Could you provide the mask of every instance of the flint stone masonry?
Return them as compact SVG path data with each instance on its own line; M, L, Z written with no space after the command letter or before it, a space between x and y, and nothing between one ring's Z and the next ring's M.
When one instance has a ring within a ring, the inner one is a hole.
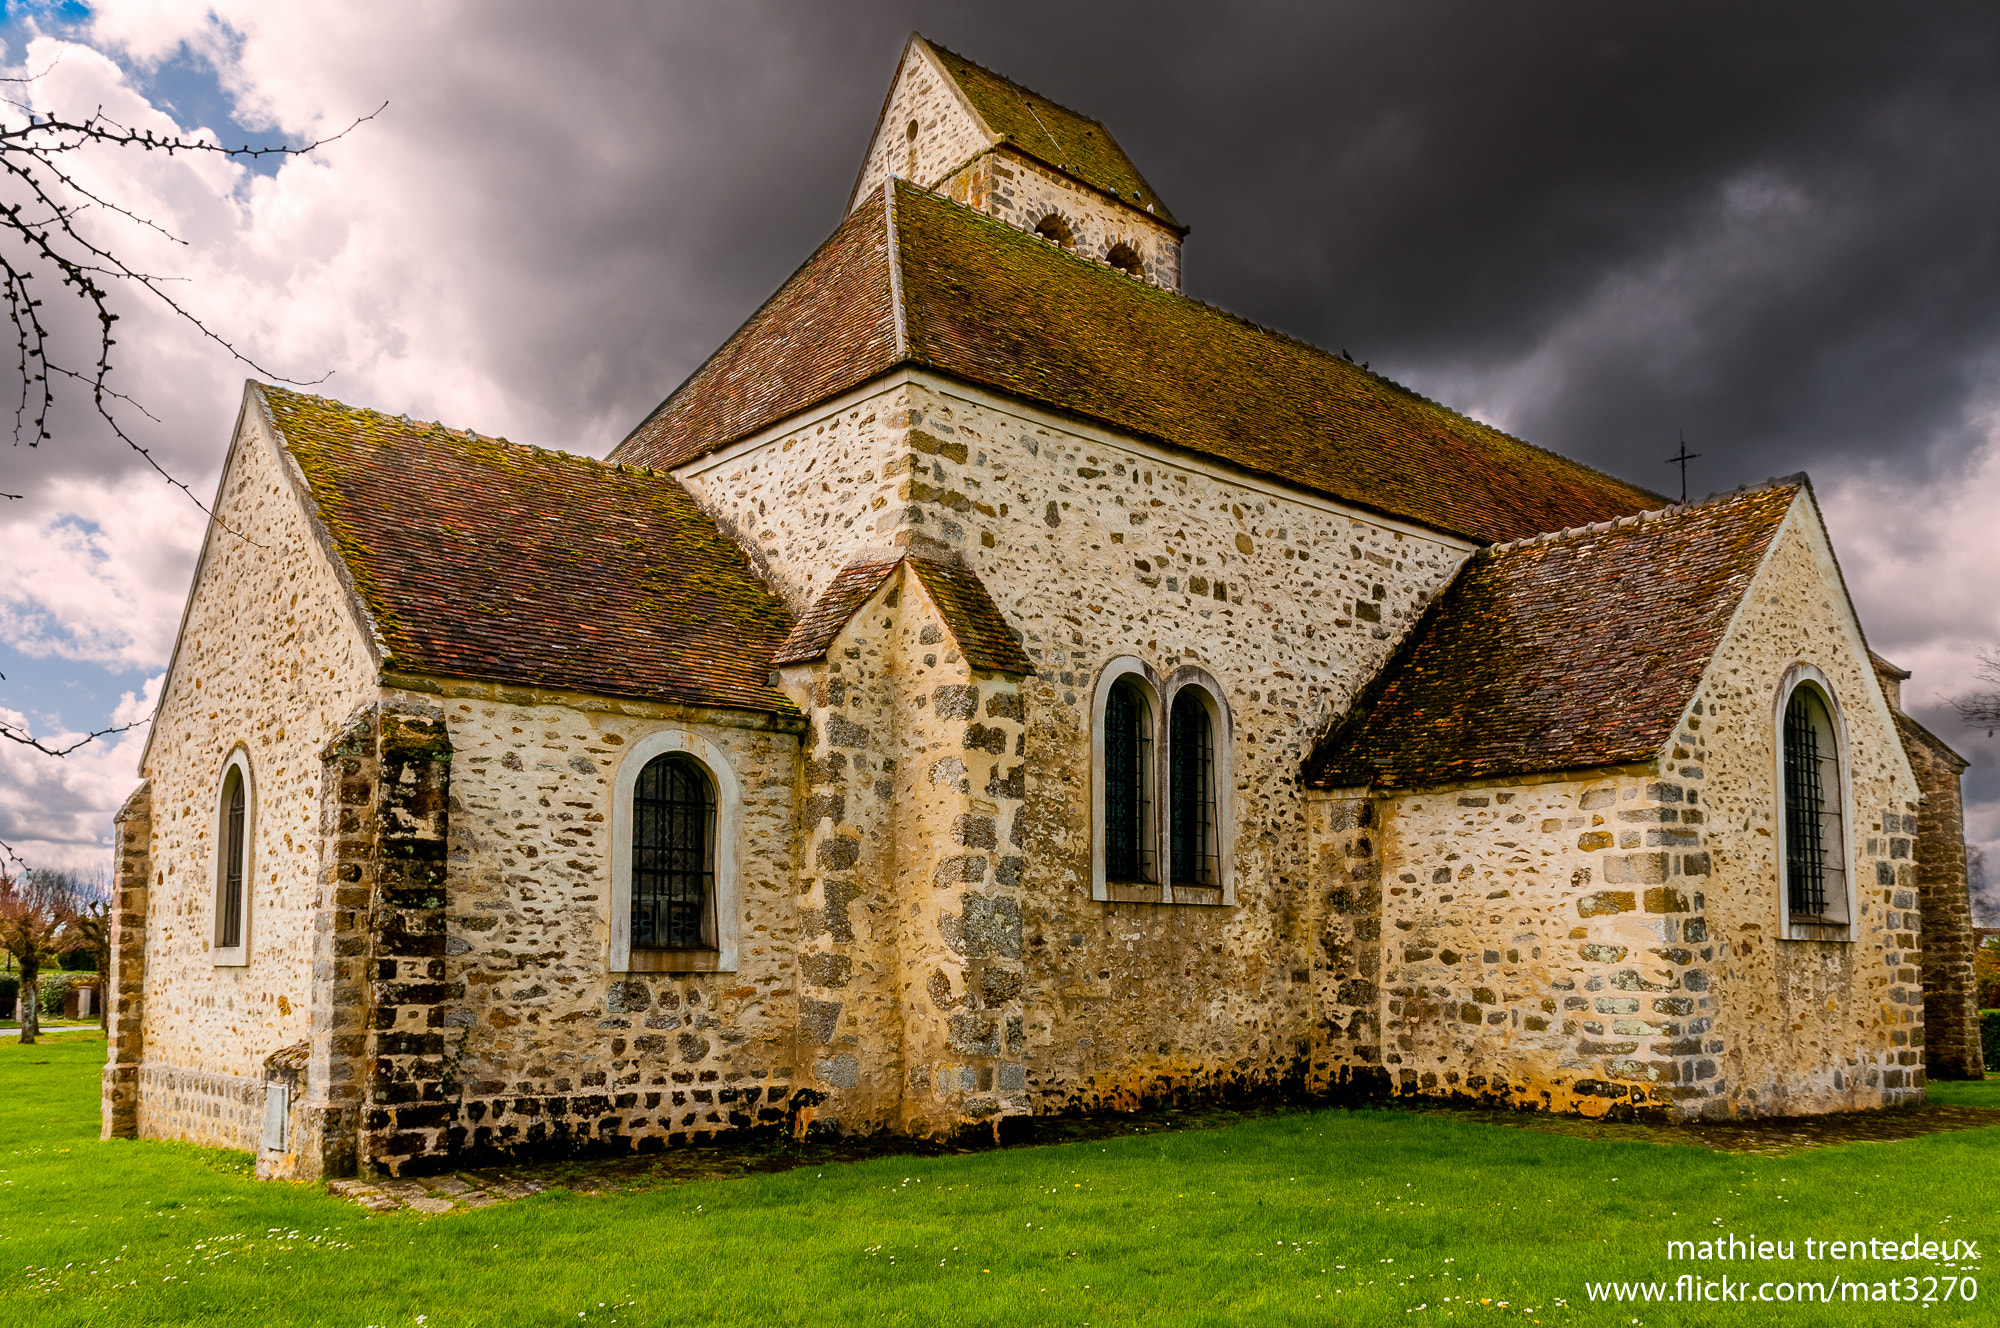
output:
M341 576L301 505L302 481L254 406L239 425L169 678L142 758L149 802L146 890L131 884L140 853L136 838L120 847L121 931L143 941L143 957L119 955L120 990L117 1075L107 1075L106 1125L116 1133L182 1138L227 1148L255 1148L260 1133L263 1062L273 1050L308 1037L320 828L320 751L355 708L375 697L375 665ZM246 966L217 968L210 954L214 924L214 867L222 766L238 746L247 751L253 784ZM206 1113L185 1108L194 1089L178 1087L169 1103L157 1075L126 1076L130 1055L141 1065L201 1067L198 1080L231 1108ZM235 1113L242 1092L259 1098L248 1117ZM119 1101L121 1086L134 1086L136 1102Z
M373 505L326 494L382 493L384 415L325 409L311 488L250 394L141 774L118 823L112 1043L104 1078L104 1131L254 1149L260 1177L354 1177L361 1202L443 1213L508 1182L461 1169L536 1155L665 1150L744 1130L1000 1134L1018 1117L1255 1090L1438 1097L1594 1115L1738 1116L1867 1109L1921 1101L1929 1067L1966 1071L1953 1007L1963 870L1951 761L1916 749L1872 668L1807 485L1759 490L1758 554L1714 561L1731 612L1650 677L1663 714L1571 694L1575 669L1518 675L1536 730L1626 739L1557 749L1595 767L1521 776L1508 751L1428 788L1420 743L1354 761L1352 789L1307 788L1307 755L1401 678L1398 647L1440 596L1474 545L1182 450L983 390L900 358L906 327L864 328L899 365L744 438L702 434L721 449L642 481L681 510L673 530L751 564L725 580L650 599L620 640L649 649L656 627L730 625L732 603L754 604L758 646L729 655L717 631L660 654L645 677L532 671L589 635L590 619L537 620L534 597L560 585L564 609L654 592L559 539L515 545L493 605L431 615L439 652L418 670L405 617L448 604L425 540L493 538L454 481ZM1079 184L1122 167L1050 168L981 133L931 50L913 41L863 169L861 193L904 173L1028 230L1048 208L1083 258L1119 241L1143 253L1142 279L1177 284L1179 229ZM1157 784L1171 783L1171 698L1192 686L1215 699L1215 879L1104 880L1096 699L1128 673L1152 690ZM715 947L636 951L614 930L632 865L630 789L645 761L665 750L697 755L717 778ZM1786 920L1779 855L1779 706L1786 681L1807 671L1831 692L1843 741L1847 922ZM1614 485L1564 490L1562 462L1539 469L1390 476L1388 510L1451 513L1438 484L1489 484L1467 511L1590 510L1602 535ZM219 964L211 950L221 771L239 749L252 775L247 965ZM569 535L616 530L631 467L569 459L557 508ZM467 493L535 456L441 427ZM1622 583L1584 587L1584 606L1651 609ZM501 621L513 662L476 676ZM1594 681L1660 663L1635 646ZM726 665L729 689L673 690ZM1531 472L1556 485L1545 495L1505 489Z

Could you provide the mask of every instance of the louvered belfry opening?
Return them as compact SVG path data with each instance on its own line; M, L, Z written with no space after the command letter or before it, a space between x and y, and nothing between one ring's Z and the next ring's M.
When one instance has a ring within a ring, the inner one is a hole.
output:
M1171 814L1170 844L1172 880L1175 885L1216 886L1221 881L1215 847L1215 818L1213 724L1195 689L1185 688L1174 699L1170 720Z
M1149 794L1152 756L1151 718L1146 700L1132 683L1122 680L1114 684L1107 699L1104 723L1105 795L1105 870L1107 879L1128 882L1152 882L1155 878Z
M1830 713L1815 689L1800 685L1788 700L1783 727L1786 837L1785 866L1789 911L1795 918L1842 921L1845 914L1845 873L1842 855L1842 826L1838 755Z
M699 764L684 756L670 754L654 758L640 773L633 798L632 945L633 949L712 949L715 945L713 917L716 804L712 781Z
M223 876L216 942L219 949L235 949L242 945L242 931L247 809L243 779L239 769L232 768L226 778Z

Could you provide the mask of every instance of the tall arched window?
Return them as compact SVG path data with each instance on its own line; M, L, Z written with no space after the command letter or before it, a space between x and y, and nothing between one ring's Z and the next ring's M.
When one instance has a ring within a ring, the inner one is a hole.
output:
M611 972L732 972L737 969L740 900L736 866L743 811L741 794L728 749L696 729L673 724L633 738L610 788L611 844L607 963Z
M1844 925L1849 921L1846 840L1843 814L1844 790L1839 739L1827 697L1816 685L1802 682L1791 690L1783 715L1784 869L1787 910L1792 922Z
M1216 845L1216 818L1214 726L1199 688L1185 687L1174 696L1169 737L1170 781L1170 867L1172 884L1207 887L1221 885Z
M247 753L238 747L225 762L218 794L215 825L214 890L211 938L211 962L221 966L247 964L253 877L255 794Z
M1131 680L1122 678L1113 684L1104 712L1104 869L1108 879L1135 883L1155 881L1150 788L1152 781L1152 715L1144 696Z
M712 950L716 948L714 916L716 801L713 785L705 770L689 756L666 753L653 759L641 770L633 795L630 924L632 950Z

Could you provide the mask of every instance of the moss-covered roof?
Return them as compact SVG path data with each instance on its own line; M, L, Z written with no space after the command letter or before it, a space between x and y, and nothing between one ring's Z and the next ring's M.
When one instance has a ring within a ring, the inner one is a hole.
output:
M773 657L774 664L804 663L823 657L841 630L892 574L907 562L934 603L966 662L976 669L1031 677L1034 667L975 571L959 563L895 553L862 557L845 566L803 616Z
M1421 618L1389 664L1316 747L1305 768L1309 787L1419 789L1517 775L1580 770L1654 759L1672 735L1779 527L1804 487L1799 478L1709 501L1483 550L1469 559Z
M913 364L1378 512L1481 542L1504 541L1660 506L1659 496L1467 418L1336 355L1086 260L931 193L897 182L893 220L906 347L899 356L888 249L892 226L880 194L855 210L823 246L738 332L621 444L614 457L660 467L678 466L903 364Z
M752 572L744 557L671 476L533 448L270 386L256 388L282 443L305 475L317 513L388 651L385 668L435 676L518 683L703 706L796 714L791 701L768 684L770 655L792 626L788 609Z
M1164 203L1101 122L1070 109L923 38L917 37L934 55L991 133L1005 136L1014 147L1033 158L1180 229Z

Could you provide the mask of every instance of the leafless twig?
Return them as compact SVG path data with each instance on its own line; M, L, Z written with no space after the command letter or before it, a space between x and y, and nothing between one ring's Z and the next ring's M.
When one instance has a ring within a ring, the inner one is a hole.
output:
M94 731L64 747L52 747L34 737L27 731L4 721L0 721L0 737L21 745L27 746L52 757L63 757L99 738L126 732L150 722L153 717L150 713L146 718L126 724Z
M1996 690L1972 692L1954 699L1953 704L1963 723L1969 727L1986 729L1989 738L2000 729L2000 686ZM1981 680L2000 685L2000 652L1982 651L1979 656L1980 664L1976 674Z

